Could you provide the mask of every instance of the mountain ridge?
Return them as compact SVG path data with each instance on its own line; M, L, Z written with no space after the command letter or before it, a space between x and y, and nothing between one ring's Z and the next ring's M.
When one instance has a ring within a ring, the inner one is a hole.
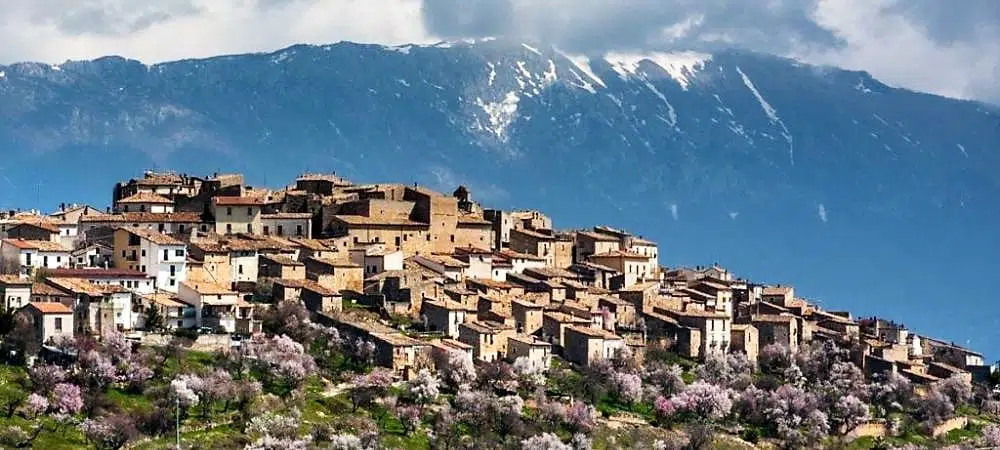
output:
M560 226L617 223L671 245L664 252L667 264L722 262L756 277L803 281L805 294L842 301L845 309L876 312L914 306L915 329L945 320L943 335L996 343L1000 338L975 304L951 305L953 318L934 313L939 297L982 298L987 292L982 283L944 287L919 284L938 275L928 260L962 267L966 278L985 280L1000 267L987 249L1000 247L1000 238L991 226L1000 218L992 200L1000 191L999 168L1000 114L990 105L891 88L863 72L811 66L782 58L739 51L718 52L692 65L691 58L677 58L676 66L619 55L611 62L588 57L590 77L577 61L548 46L497 39L484 42L389 47L372 44L297 45L273 52L194 59L150 65L113 58L59 65L0 66L0 149L5 176L0 205L28 207L63 202L68 191L80 197L69 201L106 202L110 195L99 188L67 191L98 176L106 182L154 165L201 174L222 169L244 171L255 184L288 177L301 170L336 170L352 178L375 181L406 179L443 189L466 183L480 200L499 207L535 207L551 212ZM53 181L45 176L53 167L65 173ZM966 317L979 327L964 332Z

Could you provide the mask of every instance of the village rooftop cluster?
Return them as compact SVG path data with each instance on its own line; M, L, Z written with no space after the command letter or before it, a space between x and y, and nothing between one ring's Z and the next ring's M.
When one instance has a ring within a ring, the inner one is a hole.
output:
M248 186L239 174L204 177L150 172L115 185L111 209L62 204L55 213L9 211L0 216L1 291L5 309L17 310L34 324L39 342L49 345L63 336L102 335L111 330L142 336L153 308L161 319L157 327L246 336L261 332L260 314L271 302L302 302L320 323L375 344L375 361L406 380L416 374L418 362L433 349L464 352L476 361L514 360L520 357L547 368L554 354L581 367L624 354L641 360L649 345L663 344L684 357L701 360L714 353L742 352L753 362L764 346L776 343L793 350L813 341L832 341L852 350L851 359L867 374L894 372L922 385L958 375L972 379L986 379L991 371L977 352L911 332L900 324L876 318L858 320L846 312L826 311L799 296L793 286L761 284L738 278L720 266L667 268L660 265L660 245L628 232L601 225L585 230L557 230L549 217L538 211L506 211L483 208L462 185L449 196L414 184L355 184L334 174L303 174L289 187L273 190ZM377 313L378 319L351 313L356 309Z

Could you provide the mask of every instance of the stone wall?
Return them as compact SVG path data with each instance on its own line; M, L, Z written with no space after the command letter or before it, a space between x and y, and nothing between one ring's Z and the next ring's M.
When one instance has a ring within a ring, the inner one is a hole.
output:
M887 427L885 423L881 422L866 422L868 423L863 423L850 430L845 434L845 438L850 441L863 437L885 437L887 434Z
M938 425L932 429L932 436L936 438L953 430L965 428L968 424L968 418L964 416L955 417L944 422Z

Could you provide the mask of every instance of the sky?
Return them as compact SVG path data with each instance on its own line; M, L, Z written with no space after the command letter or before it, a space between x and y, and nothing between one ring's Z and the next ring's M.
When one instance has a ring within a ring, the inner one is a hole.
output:
M24 61L59 63L69 59L88 59L115 54L151 63L186 58L275 50L297 43L327 44L344 40L381 44L426 43L463 38L491 36L513 37L557 46L566 51L596 55L609 51L708 50L733 47L795 58L805 62L868 71L887 84L953 97L1000 103L1000 0L757 0L477 0L0 0L0 64Z

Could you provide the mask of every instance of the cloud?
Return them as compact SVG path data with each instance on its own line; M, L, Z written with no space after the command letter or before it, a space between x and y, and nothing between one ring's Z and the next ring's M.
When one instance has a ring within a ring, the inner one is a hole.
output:
M572 52L641 51L672 49L711 50L734 47L797 58L806 62L866 70L888 84L957 97L1000 101L1000 2L993 0L964 0L960 7L938 0L745 0L736 3L727 0L211 0L0 0L0 63L28 60L58 63L68 59L88 59L113 53L150 62L233 53L275 50L296 43L324 44L344 40L389 44L433 42L443 38L506 36L552 44Z
M185 58L274 50L298 43L326 44L345 40L391 44L433 42L434 38L426 32L421 14L422 0L50 0L0 0L0 64L22 61L62 62L68 59L90 59L106 55L120 55L150 63Z
M827 210L824 204L819 204L817 213L820 220L825 223L828 221L828 217Z
M673 220L678 221L679 219L679 208L677 204L674 203L669 205L670 210Z
M733 211L735 212L729 212L728 215L731 218L729 219L736 220L739 216L740 214L741 213Z

